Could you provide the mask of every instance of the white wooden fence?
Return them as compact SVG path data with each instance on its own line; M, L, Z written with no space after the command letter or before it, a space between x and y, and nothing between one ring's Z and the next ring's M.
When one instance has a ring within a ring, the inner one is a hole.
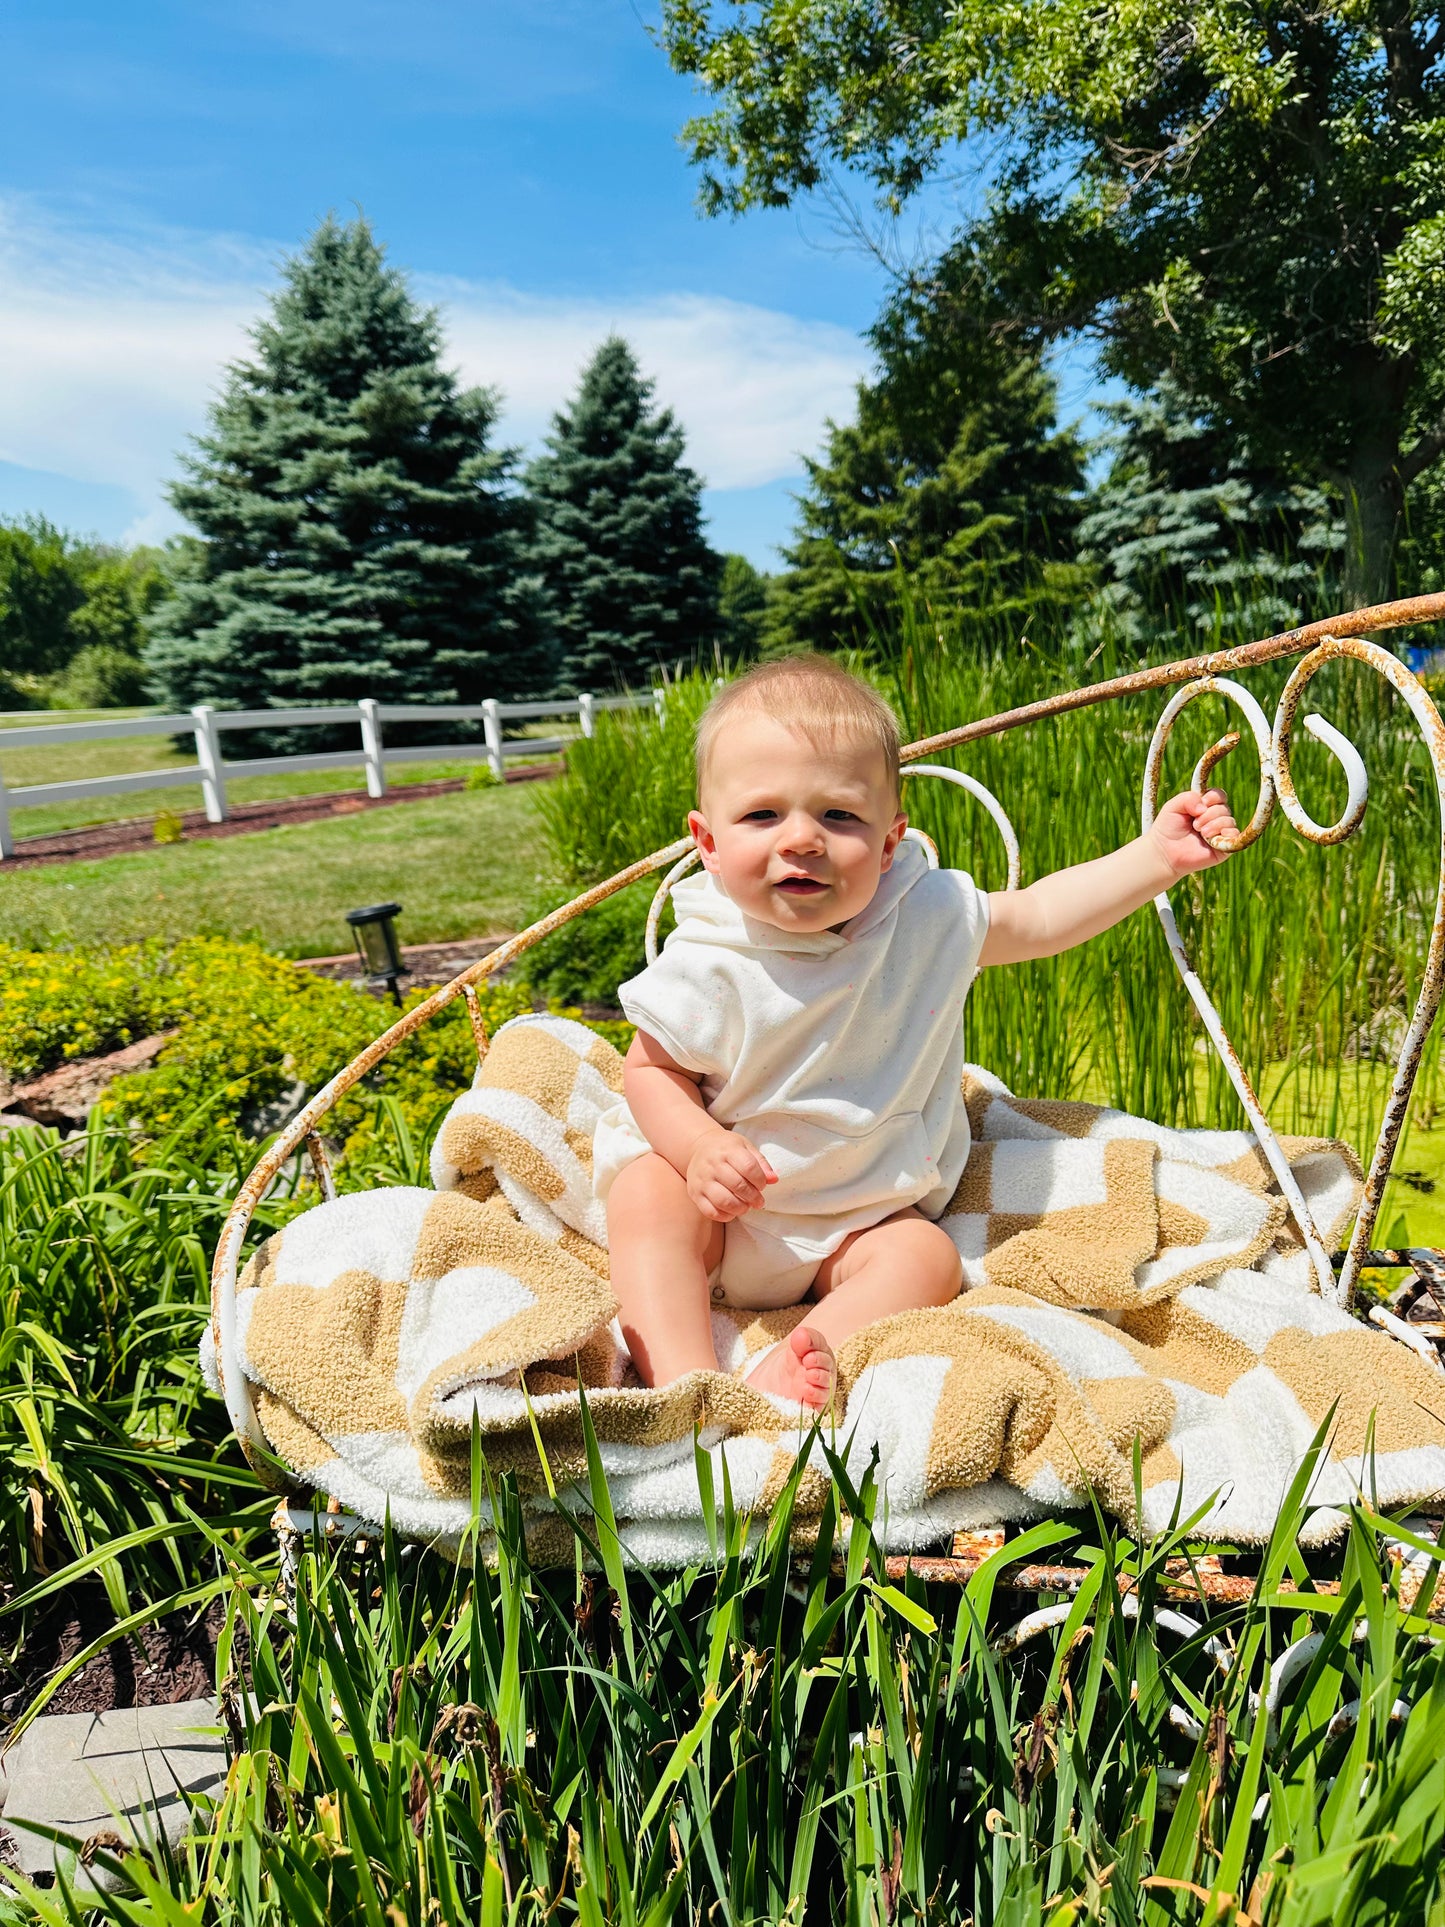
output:
M387 763L484 758L500 780L508 757L547 755L564 747L569 738L506 737L503 727L507 721L576 716L582 736L591 736L598 711L660 705L661 691L649 695L595 696L588 694L556 701L501 703L491 699L475 705L384 704L368 698L344 705L229 711L198 704L187 713L85 722L44 722L0 730L0 759L9 750L151 735L193 735L195 764L7 789L0 764L0 859L16 854L9 808L200 783L207 820L218 823L227 820L227 778L364 767L367 795L385 795ZM221 736L226 731L331 726L347 723L360 727L360 750L228 761L222 755ZM482 721L485 741L385 747L384 733L387 723L444 720Z

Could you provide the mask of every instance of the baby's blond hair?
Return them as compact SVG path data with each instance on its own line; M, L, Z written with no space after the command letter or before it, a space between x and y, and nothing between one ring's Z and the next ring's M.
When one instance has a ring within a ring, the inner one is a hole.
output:
M880 751L896 798L899 792L900 733L896 717L887 702L870 686L822 654L800 654L758 663L716 694L698 721L695 743L696 777L700 794L716 739L725 722L742 714L764 714L815 745L831 747L841 740Z

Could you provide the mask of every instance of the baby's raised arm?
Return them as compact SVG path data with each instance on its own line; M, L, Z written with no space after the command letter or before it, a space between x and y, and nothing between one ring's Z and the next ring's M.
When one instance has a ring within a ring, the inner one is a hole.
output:
M1182 877L1224 861L1227 854L1213 849L1205 838L1237 830L1223 791L1180 794L1161 807L1150 830L1111 854L1051 874L1020 891L990 893L990 928L979 959L982 966L1012 963L1054 955L1079 944L1113 926Z
M704 1217L724 1223L763 1203L763 1186L776 1181L776 1174L753 1145L707 1115L697 1075L678 1065L657 1039L638 1029L624 1061L624 1093L635 1122L654 1151L667 1160L685 1180L690 1197Z

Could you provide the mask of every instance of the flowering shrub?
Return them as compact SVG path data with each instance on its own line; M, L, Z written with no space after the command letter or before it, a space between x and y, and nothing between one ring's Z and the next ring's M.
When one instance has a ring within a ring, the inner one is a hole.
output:
M170 960L159 944L129 945L101 955L66 951L29 952L0 944L0 1072L18 1083L69 1060L115 1049L169 1026L177 1014Z
M198 1133L230 1120L258 1135L277 1125L387 1026L392 1009L356 989L302 970L258 945L195 937L164 951L159 945L128 946L98 957L68 952L0 951L0 1067L14 1082L72 1058L112 1048L161 1029L176 1032L150 1068L115 1079L101 1100L108 1116L153 1139L193 1124ZM396 1049L327 1120L326 1134L359 1150L374 1128L372 1093L394 1097L413 1130L426 1130L450 1100L470 1083L477 1057L465 1002L459 999ZM527 985L481 985L478 998L488 1030L535 1006ZM404 1000L410 1009L431 993L416 989ZM624 1048L629 1031L603 1025Z

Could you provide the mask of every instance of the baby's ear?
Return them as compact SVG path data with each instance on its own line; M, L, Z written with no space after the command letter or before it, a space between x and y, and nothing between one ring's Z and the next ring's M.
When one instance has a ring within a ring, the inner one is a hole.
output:
M718 862L715 840L706 818L701 811L694 809L688 815L688 827L701 855L703 867L710 872L717 874Z
M906 815L900 811L896 815L885 838L881 854L880 871L885 873L890 867L899 844L907 827L908 820Z

